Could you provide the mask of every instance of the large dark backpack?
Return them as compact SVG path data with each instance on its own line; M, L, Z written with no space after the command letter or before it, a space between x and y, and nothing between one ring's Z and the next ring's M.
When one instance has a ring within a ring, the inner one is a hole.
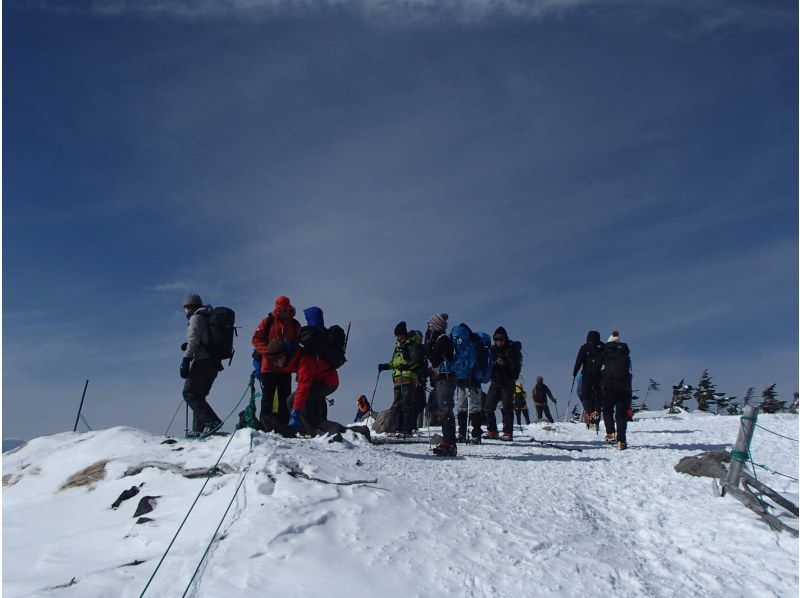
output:
M605 345L605 366L603 372L602 382L604 387L613 391L631 391L632 385L631 363L628 346L626 344L618 342L612 342Z
M345 351L346 336L344 330L337 324L325 329L313 326L301 326L297 339L298 344L309 354L318 356L333 368L338 369L346 362Z
M509 347L514 358L515 363L511 364L508 364L511 376L516 380L521 374L523 358L522 349L522 343L519 341L509 341Z
M231 362L235 351L233 346L234 342L234 336L238 336L235 324L235 313L232 309L225 307L215 307L210 309L209 313L205 315L208 333L208 344L205 346L211 358L221 361L227 359Z
M491 358L491 339L488 334L482 332L472 334L472 339L476 352L476 363L474 376L475 380L482 384L490 382L491 378L492 365Z
M595 376L600 374L603 365L604 357L604 345L587 344L587 348L583 366L583 371L591 376Z

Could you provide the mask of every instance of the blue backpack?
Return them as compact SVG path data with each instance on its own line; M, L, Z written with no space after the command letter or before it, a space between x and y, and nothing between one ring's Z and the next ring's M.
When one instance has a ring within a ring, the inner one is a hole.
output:
M454 357L452 366L452 370L457 380L465 380L471 378L477 361L475 347L472 341L472 333L468 326L462 323L452 329L451 336L454 348Z

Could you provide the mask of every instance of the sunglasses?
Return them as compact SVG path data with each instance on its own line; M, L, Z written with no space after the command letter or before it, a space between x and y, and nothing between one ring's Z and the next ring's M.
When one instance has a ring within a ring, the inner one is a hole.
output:
M493 339L495 343L506 342L506 339L502 337L496 337Z

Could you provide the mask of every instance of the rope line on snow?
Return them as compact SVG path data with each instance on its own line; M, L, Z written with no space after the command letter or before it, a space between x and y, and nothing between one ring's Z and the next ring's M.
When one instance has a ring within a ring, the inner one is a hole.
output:
M160 568L185 524L216 469L229 446L235 436L235 431L229 438L218 458L214 465L209 469L209 473L181 523L167 547L165 551L147 582L147 583L138 598L142 598L145 594ZM235 411L238 406L244 398L249 388L249 383L242 396L233 411Z
M795 442L798 442L798 439L792 438L778 433L774 431L764 427L756 423L755 426L767 432L788 440Z
M81 419L89 431L94 431L93 430L86 419L81 412L80 417Z
M769 472L792 480L796 482L800 481L798 478L776 471L765 465L752 462L751 459L751 464L755 466L763 469Z
M186 597L202 565L212 546L217 539L217 535L234 501L235 500L249 470L249 468L244 471L232 497L215 530L188 583L182 595L182 598ZM252 433L251 435L251 447L252 445Z

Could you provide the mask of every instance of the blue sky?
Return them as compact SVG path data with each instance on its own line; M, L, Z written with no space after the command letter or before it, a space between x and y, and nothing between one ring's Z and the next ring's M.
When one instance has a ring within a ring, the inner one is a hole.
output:
M428 314L443 311L489 334L500 324L525 345L525 380L542 374L565 410L573 360L589 329L620 330L631 346L636 388L652 377L664 386L651 404L659 407L680 377L694 383L707 367L721 389L735 395L774 383L786 400L798 387L797 6L789 2L613 2L572 0L528 2L273 2L108 2L5 2L3 16L3 436L27 437L70 429L85 378L91 379L84 413L94 427L130 425L162 433L180 400L179 345L186 335L181 300L190 289L210 303L235 308L242 329L237 358L216 383L211 402L222 416L230 411L246 385L251 331L281 293L301 308L319 304L329 323L353 321L349 352L332 415L349 422L359 393L372 395L378 363L390 355L397 320L421 329ZM390 403L390 382L378 386L377 408Z

